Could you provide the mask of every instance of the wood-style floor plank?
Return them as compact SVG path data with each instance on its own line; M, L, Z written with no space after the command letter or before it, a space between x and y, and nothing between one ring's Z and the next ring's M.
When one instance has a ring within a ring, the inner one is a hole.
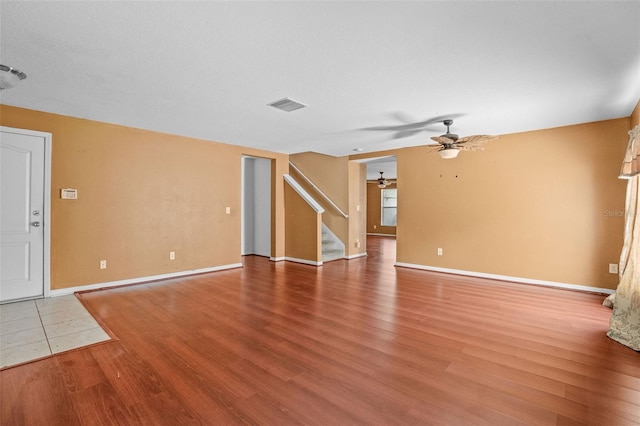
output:
M369 237L366 257L349 261L339 260L317 267L246 256L243 268L79 294L80 299L101 324L115 336L115 340L0 371L0 425L65 424L121 424L165 425L188 424L313 425L359 424L500 425L613 425L640 424L640 354L605 337L611 311L601 305L604 295L503 282L394 267L396 242L390 238Z
M55 424L76 425L81 424L79 417L75 410L73 395L67 389L64 376L55 357L0 371L0 424L4 425L41 424Z

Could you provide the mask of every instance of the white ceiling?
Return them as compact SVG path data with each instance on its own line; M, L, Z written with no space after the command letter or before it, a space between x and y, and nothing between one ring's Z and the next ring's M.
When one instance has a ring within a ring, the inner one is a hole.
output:
M314 151L332 155L345 155L360 147L366 152L430 143L428 137L445 132L440 124L431 132L394 140L393 133L360 129L460 113L451 130L462 135L511 133L629 116L640 97L640 1L384 2L152 2L16 2L1 0L0 5L0 63L24 70L29 77L16 88L2 92L0 103L283 153ZM266 105L285 96L310 106L288 114Z

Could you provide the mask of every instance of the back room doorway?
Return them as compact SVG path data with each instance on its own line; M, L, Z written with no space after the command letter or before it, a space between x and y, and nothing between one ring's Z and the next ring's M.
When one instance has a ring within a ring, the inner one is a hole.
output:
M366 164L367 199L366 212L366 234L368 238L388 240L397 240L397 222L398 210L397 203L399 191L397 181L398 172L397 159L395 155L367 158L358 161ZM386 258L391 259L395 262L396 246L397 241L393 241L393 245L382 241L380 246L381 250L393 250Z
M242 156L242 228L241 255L255 255L271 257L271 160L257 157Z

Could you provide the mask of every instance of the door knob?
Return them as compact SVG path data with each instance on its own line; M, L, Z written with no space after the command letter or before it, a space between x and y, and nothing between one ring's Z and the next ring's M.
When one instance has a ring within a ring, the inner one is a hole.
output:
M38 227L40 226L40 222L36 221L34 222L33 222L30 224L34 227Z

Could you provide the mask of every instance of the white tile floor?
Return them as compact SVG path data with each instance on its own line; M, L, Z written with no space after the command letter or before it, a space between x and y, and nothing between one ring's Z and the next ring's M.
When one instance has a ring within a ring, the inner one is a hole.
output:
M51 298L33 300L0 305L0 368L17 364L103 341L110 340L109 336L99 325L74 295Z

